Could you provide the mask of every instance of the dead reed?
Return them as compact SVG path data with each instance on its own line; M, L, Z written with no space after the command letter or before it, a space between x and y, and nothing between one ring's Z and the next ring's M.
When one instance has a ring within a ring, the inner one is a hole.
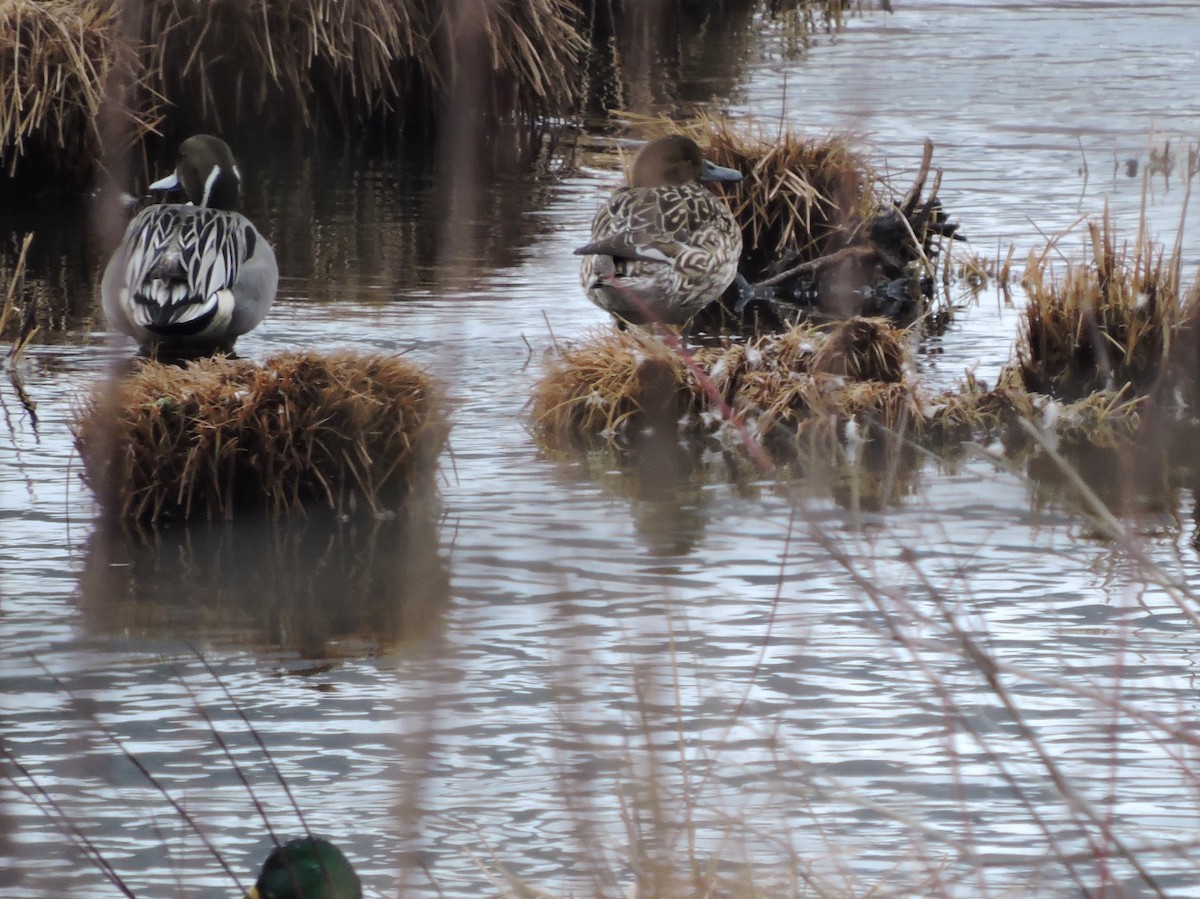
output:
M1072 401L1099 390L1118 390L1129 384L1138 393L1147 393L1156 381L1168 373L1168 364L1190 319L1195 315L1194 301L1187 301L1179 282L1178 252L1172 258L1148 238L1143 226L1133 246L1119 243L1110 217L1106 214L1099 222L1088 222L1084 262L1068 261L1061 275L1050 260L1060 240L1053 241L1043 252L1030 258L1022 283L1029 298L1016 347L1016 370L1025 389Z
M579 67L584 45L577 28L578 12L570 0L467 0L449 4L420 0L215 0L200 5L184 0L153 0L144 4L141 23L149 85L190 116L224 129L265 116L273 121L293 121L307 130L356 129L364 125L392 125L413 118L437 119L458 79L470 78L475 111L490 116L532 117L570 111L580 98Z
M761 449L775 463L828 458L831 451L852 457L879 449L882 442L919 445L951 456L964 444L988 445L998 441L1012 459L1025 458L1043 451L1037 439L1071 453L1126 452L1139 441L1146 423L1146 397L1129 391L1097 391L1070 402L1027 391L1011 374L992 390L969 377L957 390L934 394L923 389L911 375L910 348L913 334L884 320L856 318L830 326L803 325L746 342L697 347L685 355L644 332L604 332L592 340L552 355L532 397L534 433L544 447L553 451L604 448L623 453L645 449L647 434L666 432L689 447L718 448L744 457Z
M10 178L21 165L31 164L47 178L62 178L74 184L84 181L101 155L106 134L101 117L106 111L122 124L127 139L137 139L152 130L155 124L153 105L128 107L119 99L109 103L109 90L122 91L134 79L138 61L120 33L120 5L107 0L7 0L0 4L0 163Z
M308 501L346 512L360 505L379 514L417 485L445 441L446 427L436 410L431 381L422 371L400 359L343 352L330 354L300 352L275 355L262 364L219 357L191 362L182 368L149 360L129 376L93 390L80 407L73 427L87 482L106 511L128 522L156 522L167 519L228 518L245 509L260 508L275 516L300 510Z
M532 410L536 433L549 447L628 446L648 429L669 429L687 437L718 439L722 444L759 440L779 458L795 457L799 438L825 434L857 417L893 427L914 409L917 398L904 375L907 357L905 332L879 320L853 319L828 328L802 325L745 343L698 347L685 356L650 335L636 331L603 333L592 341L554 355L534 391Z
M583 93L581 70L585 47L579 11L571 0L464 0L450 5L428 0L148 0L129 9L117 0L8 0L0 5L0 158L9 177L21 170L40 179L66 176L76 187L85 184L106 151L123 149L104 141L132 143L157 128L159 106L170 105L172 129L229 130L265 120L301 131L378 133L413 119L423 126L455 113L495 121L503 117L529 120L576 111Z

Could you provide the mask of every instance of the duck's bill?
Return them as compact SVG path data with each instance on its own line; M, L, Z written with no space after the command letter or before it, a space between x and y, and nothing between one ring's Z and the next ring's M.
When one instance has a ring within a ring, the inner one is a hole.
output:
M164 190L162 191L177 189L180 185L177 173L173 172L171 174L149 185L148 190Z
M743 175L737 170L717 165L706 159L702 161L700 179L710 181L739 181L743 179Z

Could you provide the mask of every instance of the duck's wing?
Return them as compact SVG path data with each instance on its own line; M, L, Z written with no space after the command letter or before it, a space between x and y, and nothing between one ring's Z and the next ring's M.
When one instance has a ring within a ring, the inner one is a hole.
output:
M592 226L592 241L574 251L576 255L604 255L616 258L670 263L688 248L697 233L706 230L717 217L727 214L719 207L720 200L700 184L658 188L620 189L597 213Z
M125 272L129 293L130 315L137 324L154 331L185 331L194 326L201 330L208 326L222 299L237 281L240 269L257 239L253 229L240 214L191 206L165 205L147 208L131 222L125 238Z

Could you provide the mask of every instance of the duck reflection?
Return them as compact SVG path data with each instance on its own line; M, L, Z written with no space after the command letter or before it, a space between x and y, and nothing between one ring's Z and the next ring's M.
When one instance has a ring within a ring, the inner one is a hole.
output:
M447 566L439 551L437 522L432 511L422 510L388 520L343 520L331 515L314 515L302 521L278 524L262 519L248 519L135 534L102 523L90 539L81 587L81 605L89 629L144 638L191 638L296 652L306 657L321 658L398 648L400 644L421 644L435 632L450 589Z

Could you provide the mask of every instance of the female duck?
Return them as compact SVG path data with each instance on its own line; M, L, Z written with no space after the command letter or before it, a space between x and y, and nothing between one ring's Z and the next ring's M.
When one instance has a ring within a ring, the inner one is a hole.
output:
M182 142L175 173L150 185L151 190L169 190L182 187L191 203L155 205L142 210L130 223L120 244L105 270L101 290L103 309L111 326L135 338L144 350L190 353L232 349L235 339L258 325L273 302L279 277L273 250L251 222L237 211L241 177L228 145L212 135L196 135Z
M700 181L739 181L741 173L706 161L694 140L674 134L647 143L634 158L629 187L619 189L594 217L591 242L574 252L584 256L580 277L590 300L619 320L633 324L660 323L682 325L723 292L735 278L742 247L742 232L725 202L709 191Z

